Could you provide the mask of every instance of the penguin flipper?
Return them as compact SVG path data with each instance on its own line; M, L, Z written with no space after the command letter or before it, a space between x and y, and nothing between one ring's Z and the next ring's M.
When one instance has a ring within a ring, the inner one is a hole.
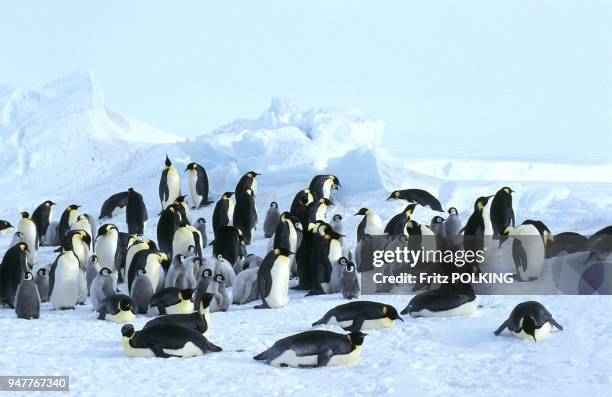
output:
M360 315L355 317L351 325L351 326L344 328L344 330L352 332L358 332L360 331L363 324L366 319L363 315Z
M556 321L556 320L551 317L549 320L549 322L559 330L563 330L563 326Z
M316 367L328 366L327 365L333 355L333 351L329 348L325 349L327 350L321 351L317 354L317 362Z
M494 334L497 336L501 334L505 328L507 328L509 321L508 319L504 321L496 331L494 331Z
M152 350L156 357L165 358L169 358L174 356L165 353L163 349L160 345L157 344L150 347L151 351Z

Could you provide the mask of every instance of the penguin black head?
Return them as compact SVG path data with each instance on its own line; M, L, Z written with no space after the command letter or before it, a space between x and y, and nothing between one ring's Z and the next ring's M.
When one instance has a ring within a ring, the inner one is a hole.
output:
M363 333L359 331L355 332L352 332L346 336L348 337L348 338L351 343L352 344L356 346L361 346L363 343L364 339L368 334Z
M179 297L183 300L191 300L194 290L195 289L189 288L188 289L184 289L179 291Z
M345 268L346 271L349 272L354 272L355 270L355 264L352 262L347 262Z
M479 212L486 206L490 198L494 196L481 196L475 201L474 208L474 212L478 213Z
M26 273L25 271L24 278L22 279L27 280L33 280L33 276L31 272L27 271Z
M0 230L3 230L13 228L13 225L9 222L4 220L0 220Z
M143 267L142 269L139 269L137 273L139 275L146 275L146 271Z
M124 298L119 301L118 308L121 311L130 311L132 310L131 299L129 298Z
M276 202L272 201L270 204L270 208L278 208L278 204Z
M434 224L439 224L443 223L445 219L440 216L436 216L432 218L431 223Z
M184 263L185 257L183 254L177 254L175 257L175 261L180 264Z
M246 175L251 178L255 178L259 175L262 175L254 171L248 171Z
M201 225L202 224L206 224L206 220L203 218L198 218L196 222Z
M192 170L196 170L197 166L198 165L194 162L192 162L188 164L185 170L185 171Z
M108 267L103 267L98 273L99 275L106 276L111 275L112 273L111 269L107 268Z
M168 168L172 166L172 163L169 158L167 154L166 153L165 166L167 168Z
M207 293L202 294L200 298L200 304L202 309L205 309L209 307L212 300L214 296L214 294L206 292Z
M333 216L333 220L337 222L342 220L343 218L340 214L336 214Z
M363 216L367 214L369 210L370 209L363 207L365 208L361 208L355 215L356 216Z
M203 270L201 277L204 278L212 278L213 274L212 269L208 268L207 268Z
M76 233L76 235L78 235L80 237L83 242L90 246L91 244L91 236L86 231L82 230L81 230Z
M274 251L275 255L280 256L288 256L294 254L294 253L287 249L283 248L275 248Z
M89 259L90 262L92 263L96 263L98 262L98 258L97 255L91 255Z
M511 188L506 186L499 190L505 192L506 194L510 194L514 192Z
M197 265L198 269L202 264L202 259L199 257L195 257L192 261L196 267Z
M383 314L388 318L392 320L399 320L404 321L400 316L397 311L393 306L389 305L385 305L383 308Z
M324 236L327 239L333 239L338 240L343 237L345 236L336 232L331 228L329 228L326 232Z
M110 232L110 231L115 230L118 232L118 228L113 224L104 224L98 228L98 236L105 235Z
M47 277L47 269L43 267L44 268L40 268L37 272L37 275L40 277Z
M20 213L22 214L21 215L23 219L27 219L30 218L29 212L25 211Z
M214 277L214 281L220 283L224 283L225 281L225 279L223 275L221 274L216 274Z
M146 240L145 242L150 250L157 250L157 247L155 242L151 240Z
M159 252L158 254L160 258L160 263L162 267L166 272L169 267L170 263L170 262L168 257L166 253L162 252Z
M123 326L122 325L121 332L123 337L130 338L134 335L135 331L134 326L131 324L127 324Z
M134 193L135 191L131 186L128 190L128 193Z
M410 217L412 216L417 205L418 204L408 204L404 210L404 214L405 213Z
M334 206L336 205L330 200L326 198L320 198L319 200L319 204L324 204L329 207Z
M398 199L399 199L401 195L401 191L397 190L391 193L387 199L387 200Z
M537 342L535 334L536 328L536 323L532 317L528 316L527 316L522 319L522 325L521 327L524 332L528 335L532 336L535 342L536 340Z
M28 253L30 252L27 243L23 242L22 242L18 244L17 245L21 251Z
M344 266L346 266L349 262L347 258L346 257L342 257L338 259L338 263Z
M48 207L50 207L55 205L57 204L50 200L48 200L43 203L43 204Z
M181 204L185 202L185 198L188 196L184 195L181 195L183 196L179 196L175 199L175 203Z
M333 175L330 175L330 177L333 183L336 187L336 189L341 188L339 187L343 187L342 186L337 176Z
M71 210L76 210L81 207L80 205L72 204L68 206L68 209Z
M224 199L229 200L233 194L233 192L225 192L222 197Z
M458 212L456 208L454 207L450 207L447 212L448 212L449 215L458 215Z

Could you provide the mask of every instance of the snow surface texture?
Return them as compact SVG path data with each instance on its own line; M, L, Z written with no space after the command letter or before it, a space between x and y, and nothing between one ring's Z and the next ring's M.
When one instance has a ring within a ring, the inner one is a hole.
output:
M344 187L334 195L335 206L328 215L343 214L347 246L353 247L358 218L351 216L363 206L374 209L385 221L404 207L404 203L384 201L390 191L399 188L425 188L439 197L444 207L457 206L465 223L477 196L493 194L505 184L515 189L514 205L518 223L527 218L543 220L554 233L565 231L591 233L612 222L612 165L557 164L520 160L442 159L421 155L408 159L395 159L379 147L384 123L367 119L361 112L301 108L286 99L274 98L270 107L258 120L238 120L190 141L107 110L102 91L90 71L80 71L39 88L0 87L0 182L4 187L0 196L0 218L17 225L20 210L32 210L46 198L58 202L54 218L70 203L82 204L82 212L98 216L101 204L109 195L133 187L144 195L150 220L144 235L154 239L159 208L157 188L166 152L181 171L192 160L208 169L212 201L225 191L232 191L239 177L248 170L260 172L257 202L261 223L271 201L277 201L281 210L287 210L296 191L307 186L313 174L332 173L339 177ZM223 347L225 352L192 359L128 359L121 346L120 325L97 320L89 304L72 311L54 311L49 304L43 304L40 320L16 320L14 311L0 308L0 333L4 336L0 358L0 373L18 375L71 375L71 395L96 395L185 394L301 396L436 395L514 396L524 394L543 396L576 395L608 395L612 384L611 298L607 297L538 297L566 329L536 343L492 334L515 305L528 297L510 296L479 297L480 310L470 318L405 319L390 330L368 331L359 364L348 368L276 369L251 359L281 337L310 328L310 324L335 305L345 302L338 294L305 298L303 293L291 292L289 306L274 310L253 310L252 305L232 306L228 312L212 313L211 341ZM268 246L260 223L249 252L264 256ZM387 302L400 310L409 302L410 296L369 296L361 298ZM51 248L43 247L36 267L50 263L55 258ZM434 213L418 207L415 218L428 224ZM210 220L213 206L192 213ZM0 238L0 255L8 248L10 237ZM123 216L111 220L123 231L127 230ZM138 330L149 318L140 316L134 323ZM183 192L189 192L183 177Z

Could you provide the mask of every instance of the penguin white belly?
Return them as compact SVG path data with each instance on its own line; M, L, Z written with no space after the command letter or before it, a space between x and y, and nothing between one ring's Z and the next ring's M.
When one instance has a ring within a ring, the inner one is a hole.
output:
M194 170L189 170L189 173L188 178L190 191L194 206L198 209L203 197L197 193L197 172Z
M78 242L75 244L73 244L73 250L74 254L77 258L81 267L84 268L86 267L87 261L89 257L89 251L86 244L83 242ZM114 270L114 265L113 268Z
M18 231L23 234L22 240L27 244L30 252L28 255L29 261L31 263L36 263L37 253L36 245L37 243L37 234L36 227L33 221L26 219L20 219L18 226Z
M327 366L341 366L352 365L356 364L359 360L360 351L362 346L356 346L350 353L346 354L336 355L332 356Z
M317 355L299 356L292 350L290 349L284 352L278 357L270 362L271 365L276 367L287 366L293 367L308 366L316 366L318 361ZM339 366L355 364L358 360L360 352L360 346L356 346L354 350L347 354L341 355L333 355L326 366Z
M87 232L91 237L92 235L92 231L90 223L86 220L75 221L70 227L71 232L72 231L77 230L83 230Z
M169 314L189 314L193 312L194 310L194 303L188 300L182 300L181 302L175 305L166 307L166 312Z
M102 267L106 267L114 271L115 269L115 256L117 248L117 244L118 236L115 230L112 230L109 234L101 236L98 240L95 249L99 262Z
M362 325L361 330L373 330L392 327L394 325L394 321L387 317L383 317L385 318L373 319L365 320Z
M376 236L384 234L384 229L381 218L377 215L372 215L367 217L366 224L364 231L365 233L372 236Z
M77 302L78 296L79 266L76 258L70 259L65 259L63 255L58 262L55 273L55 281L50 300L55 309L62 309L73 308Z
M315 220L324 220L326 216L327 208L327 206L325 205L320 205L317 209L315 217Z
M527 269L517 268L522 280L527 280L539 277L541 273L545 257L545 248L544 243L536 227L529 224L527 225L522 225L510 230L509 236L516 239L520 240L527 259Z
M106 314L105 317L106 320L116 322L114 323L122 324L130 322L134 320L135 316L133 312L128 310L129 311L123 311L123 310L118 313L114 315L112 314Z
M229 222L228 221L228 226L233 226L233 218L235 203L233 198L230 198L228 201L228 207L227 214Z
M441 317L464 316L469 316L476 312L478 305L476 298L473 301L465 303L464 304L452 309L443 311L432 311L428 309L422 309L418 311L414 312L410 312L411 317Z
M163 349L164 352L169 355L178 356L184 358L194 357L203 355L204 353L200 348L190 341L189 340L183 347L179 349Z
M164 208L171 204L176 200L180 194L180 177L173 165L168 171L167 175L168 197L164 204Z
M329 320L327 324L335 324L343 328L349 327L353 324L353 320L349 320L339 321L338 320L335 316L332 316Z
M129 357L135 357L150 358L155 357L155 355L151 349L147 348L133 348L129 343L129 339L124 337L122 341L123 347Z
M117 217L118 216L124 213L126 209L125 205L124 207L117 207L113 208L113 209L111 213L111 218Z
M266 301L270 307L275 308L285 306L288 302L289 267L289 259L285 257L283 258L279 257L272 267L271 272L272 284L270 292L266 299Z
M289 239L290 251L294 253L297 251L297 233L293 224L290 220L288 223L289 233Z
M193 234L187 227L180 227L175 233L173 240L173 255L182 254L189 257L189 246L195 245Z
M161 270L161 264L154 259L148 259L145 266L145 270L147 277L149 277L153 291L156 291L159 282ZM149 255L150 258L154 255Z
M545 322L541 328L535 330L535 335L537 341L547 336L552 332L553 326L549 322ZM533 341L533 336L529 335L522 330L518 333L510 331L511 334L516 337L521 339L525 339Z
M80 214L77 210L70 210L68 218L68 227L70 227L75 223L77 219Z
M329 252L328 257L331 263L334 264L343 256L342 251L342 247L340 241L335 239L330 240Z
M322 189L323 197L329 199L330 199L331 195L332 185L333 184L332 180L328 179L323 183Z

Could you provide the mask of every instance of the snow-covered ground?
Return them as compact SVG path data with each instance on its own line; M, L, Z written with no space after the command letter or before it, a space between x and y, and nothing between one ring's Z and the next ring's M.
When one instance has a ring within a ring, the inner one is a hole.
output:
M262 223L270 201L277 201L281 209L287 209L295 192L305 187L316 173L333 173L339 177L344 188L337 192L330 214L339 213L345 217L346 246L353 247L358 218L351 216L362 207L373 208L385 221L404 207L403 203L385 200L391 190L402 188L424 188L438 196L444 207L456 206L465 223L477 196L494 194L501 186L512 186L518 223L527 218L543 220L553 232L574 231L588 234L612 223L612 164L585 164L577 160L557 164L523 160L470 159L394 158L380 147L384 127L382 122L368 119L362 112L303 109L286 99L273 99L270 108L257 120L239 120L194 139L186 139L145 125L108 109L102 91L90 71L79 71L42 87L26 88L0 87L0 210L0 218L17 224L20 210L32 210L47 198L59 203L57 211L72 203L83 205L82 211L97 217L102 203L109 195L133 187L144 195L150 219L145 235L154 239L159 209L157 188L166 152L181 170L190 160L207 167L214 201L225 191L232 191L240 175L250 170L260 172L257 203L261 223L249 251L264 256L269 242L263 238ZM250 359L280 338L305 329L331 307L344 302L339 295L308 297L291 291L289 306L274 310L253 310L252 305L232 306L228 312L213 313L211 340L226 351L192 359L128 359L123 352L119 325L96 320L89 304L72 311L55 311L45 303L39 321L17 320L12 310L0 309L0 333L4 335L0 357L0 374L40 375L71 375L71 395L210 393L229 395L443 395L456 394L483 395L608 395L612 384L611 298L607 297L538 296L565 329L537 343L492 335L517 302L527 299L517 296L481 296L479 313L467 318L406 319L391 329L368 332L358 366L309 370L274 369ZM368 296L362 298L386 302L400 310L409 302L409 296ZM47 265L55 258L51 248L42 248L37 266ZM434 213L418 207L415 218L428 224ZM210 220L213 206L192 213ZM0 255L8 248L10 237L0 238ZM122 230L127 230L122 216L111 220ZM148 319L140 316L134 324L138 330Z

